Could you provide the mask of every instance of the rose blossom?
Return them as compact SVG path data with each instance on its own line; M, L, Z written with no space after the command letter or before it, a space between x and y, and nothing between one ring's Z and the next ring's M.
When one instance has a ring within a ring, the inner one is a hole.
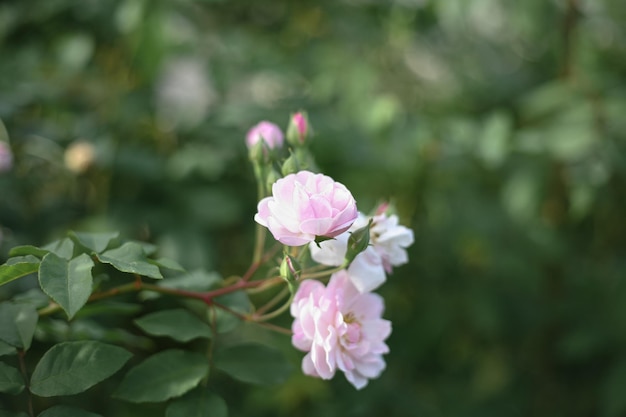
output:
M355 200L347 188L342 184L323 174L316 174L309 171L300 171L277 180L272 186L272 196L262 199L258 205L258 212L254 218L256 222L268 228L276 240L288 246L301 246L314 241L316 236L333 237L345 232L356 219L358 214Z
M13 155L9 146L6 142L0 140L0 172L8 171L12 168L13 164ZM2 126L0 123L0 127Z
M386 281L386 273L392 273L392 266L398 266L408 262L406 248L414 242L414 236L412 230L398 224L398 217L394 215L388 216L384 213L374 216L370 230L370 244L366 250L357 255L350 265L348 271L357 289L361 292L372 291ZM366 226L370 219L364 215L359 213L359 217L347 232L333 239L322 242L317 245L310 244L311 257L318 263L331 266L338 266L342 264L346 255L349 233Z
M282 130L276 125L267 121L261 121L249 130L246 137L246 142L249 149L261 140L265 142L270 149L282 147L284 140Z
M324 379L331 379L337 370L343 371L348 381L358 389L365 387L370 379L378 377L386 366L382 356L390 351L384 341L391 334L391 323L381 318L384 308L383 298L374 293L360 293L354 286L347 272L343 270L332 275L327 287L315 280L305 280L300 286L291 305L291 314L295 319L292 326L293 333L292 342L295 347L307 353L302 362L302 369L305 374Z

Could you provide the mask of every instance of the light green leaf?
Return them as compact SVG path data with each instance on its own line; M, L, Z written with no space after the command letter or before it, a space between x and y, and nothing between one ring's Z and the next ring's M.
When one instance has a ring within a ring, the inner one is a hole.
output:
M160 311L146 315L136 320L135 324L147 333L156 336L166 336L181 342L186 342L198 338L210 338L212 334L210 327L196 316L187 310L183 309L173 309L171 310Z
M164 287L181 289L193 291L207 291L218 286L222 282L222 278L217 272L209 272L202 270L195 270L183 275L169 278L157 284Z
M92 413L78 408L62 405L57 405L43 411L43 412L38 415L38 417L103 417L99 414Z
M244 382L265 385L282 383L287 379L292 371L292 366L280 351L258 344L247 344L235 346L216 352L214 359L215 367L229 374L234 378Z
M3 285L7 283L35 272L39 269L40 262L21 262L9 265L8 264L0 265L0 285Z
M63 308L70 319L71 319L80 308L84 306L92 292L92 277L91 270L95 264L87 254L82 254L72 260L68 261L60 257L53 253L49 253L42 261L39 271L39 282L42 290Z
M37 322L38 316L36 309L31 304L21 303L4 302L0 304L0 339L9 344L15 347L22 349L26 351L30 346Z
M166 417L228 417L228 409L226 403L221 397L214 393L203 389L196 389L182 397L171 402L166 411Z
M57 344L45 353L37 365L32 375L30 389L34 394L45 397L76 394L84 391L101 381L109 377L119 370L133 355L123 348L95 341L74 341Z
M155 260L149 259L149 262L162 268L171 269L169 270L184 272L185 270L179 263L171 259L167 258L159 258Z
M73 257L74 249L74 243L68 238L63 238L65 239L58 240L44 246L42 249L47 250L51 252L64 259L69 260Z
M140 244L133 242L127 242L118 248L112 249L96 256L101 262L110 264L117 269L123 272L132 273L153 278L159 279L163 278L157 266L151 264L145 254Z
M24 246L19 246L12 248L9 252L10 257L31 255L41 259L45 255L50 251L43 249L30 245L26 245Z
M171 398L180 396L197 386L200 381L209 374L209 365L207 359L200 354L174 349L160 352L150 357L129 371L113 395L114 397L136 403L149 402L160 402Z
M19 371L15 368L8 365L0 361L0 392L16 395L20 393L25 387L23 378Z
M119 232L90 233L76 232L70 231L69 235L74 241L87 248L97 253L103 252L107 247L111 241L119 236Z

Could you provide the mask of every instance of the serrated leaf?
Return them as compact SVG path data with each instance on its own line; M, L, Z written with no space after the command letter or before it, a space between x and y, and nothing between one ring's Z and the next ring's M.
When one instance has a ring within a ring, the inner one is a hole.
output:
M31 304L19 303L5 302L0 304L0 339L12 346L22 349L26 351L30 346L37 322L38 316L36 309Z
M51 252L64 259L69 260L73 257L74 249L74 244L72 240L68 238L63 238L65 239L58 240L51 243L42 247L42 249L47 250Z
M214 393L203 389L196 389L182 397L171 402L166 410L166 417L228 417L228 409L226 403L221 397Z
M123 272L132 273L158 279L163 279L158 267L150 263L144 252L140 244L133 242L127 242L118 248L112 249L96 256L101 262L110 264L115 268Z
M12 265L6 264L0 266L0 285L3 285L9 282L36 272L39 268L39 262L19 262L21 263L10 264Z
M263 345L255 344L247 344L230 347L217 352L214 357L214 361L216 368L225 372L234 378L244 382L265 385L282 383L287 379L292 371L292 367L281 352Z
M30 245L25 245L23 246L19 246L12 248L9 252L10 257L31 255L41 259L45 255L50 251Z
M43 411L43 412L38 415L38 417L103 417L99 414L97 414L86 411L79 408L62 405L57 405Z
M25 387L24 380L18 369L10 366L0 361L0 392L16 395L20 393Z
M165 336L181 342L186 342L198 338L210 338L212 334L210 327L196 316L187 310L183 309L173 309L171 310L160 311L146 315L134 321L137 326L150 335L159 336Z
M101 253L107 248L111 241L119 236L119 232L86 233L82 232L76 232L70 231L69 235L74 241L87 248L97 253Z
M92 292L92 286L93 280L91 272L94 264L90 257L86 254L82 254L72 260L68 261L60 257L53 253L49 253L44 258L39 269L39 282L42 290L63 308L70 319L71 319L80 308L84 306Z
M132 354L124 349L116 346L94 341L74 341L57 344L45 353L37 365L31 377L30 389L34 394L45 397L76 394L84 391L114 374L129 360Z
M205 357L197 353L173 349L160 352L150 357L129 371L113 395L117 398L136 403L149 402L159 402L182 395L197 386L200 381L209 374L209 364Z

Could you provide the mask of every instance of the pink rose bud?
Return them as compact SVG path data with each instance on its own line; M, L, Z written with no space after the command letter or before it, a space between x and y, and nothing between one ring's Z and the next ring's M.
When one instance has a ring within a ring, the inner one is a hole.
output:
M13 163L13 155L8 143L4 142L5 141L0 141L0 172L6 172L12 169Z
M276 181L272 187L272 196L262 199L258 205L258 211L254 218L256 222L268 228L276 240L288 246L301 246L314 241L316 236L335 237L348 229L356 219L358 215L355 201L349 190L345 186L322 174L316 174L309 171L301 171L287 176Z
M294 146L299 146L304 144L306 140L309 133L310 128L308 120L306 113L302 112L298 112L292 115L289 126L287 132L287 141Z
M302 282L290 307L291 314L295 319L292 326L292 343L297 349L307 352L302 362L302 369L305 374L324 379L331 379L338 370L342 371L349 382L358 389L365 387L370 379L379 377L386 365L382 355L388 353L389 349L385 342L391 331L391 323L381 318L384 308L383 300L379 295L367 292L362 294L354 287L348 273L343 270L332 275L326 288L321 282L309 279Z
M249 130L246 137L246 141L248 148L251 148L262 140L266 144L269 149L279 148L283 146L284 138L281 129L276 125L267 121L262 121Z

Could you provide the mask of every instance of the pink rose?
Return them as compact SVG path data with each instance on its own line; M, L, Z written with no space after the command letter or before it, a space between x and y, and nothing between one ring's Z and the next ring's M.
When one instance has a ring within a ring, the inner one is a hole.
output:
M390 351L384 342L391 332L391 323L381 318L384 308L383 300L379 295L371 293L360 293L353 285L347 272L343 270L332 275L327 287L315 280L305 280L300 286L291 305L291 314L295 319L292 326L293 333L292 342L295 347L307 353L302 361L302 369L305 374L324 379L331 379L337 370L343 371L348 381L358 389L365 387L370 379L378 377L386 366L382 356Z
M0 141L0 172L8 171L12 168L13 164L13 155L9 146L7 142ZM0 126L1 128L1 123Z
M301 246L314 241L316 236L331 237L337 236L347 230L356 219L358 214L354 198L345 186L322 174L317 174L307 171L300 171L277 180L272 187L272 196L265 198L258 203L258 212L254 218L256 222L268 228L276 240L288 246Z
M246 142L249 149L261 140L265 142L270 149L278 148L282 147L284 140L282 130L276 125L267 121L262 121L249 130L246 137Z

